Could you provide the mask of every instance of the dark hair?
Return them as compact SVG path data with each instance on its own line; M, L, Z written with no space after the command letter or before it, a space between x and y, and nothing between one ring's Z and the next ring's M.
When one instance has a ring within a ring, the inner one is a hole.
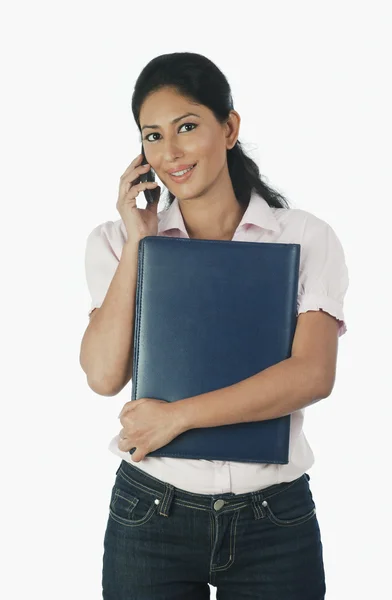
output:
M229 84L225 76L214 63L204 56L199 54L186 52L177 52L158 56L150 61L144 68L137 79L132 97L132 111L140 132L140 113L141 107L147 96L162 88L171 88L185 97L190 99L209 108L221 124L226 122L233 107L233 101ZM247 208L253 188L262 196L271 207L291 209L287 200L280 194L271 188L262 180L258 166L243 150L241 143L237 140L233 148L227 151L227 158L228 168L237 202ZM172 203L175 197L168 189L167 209Z

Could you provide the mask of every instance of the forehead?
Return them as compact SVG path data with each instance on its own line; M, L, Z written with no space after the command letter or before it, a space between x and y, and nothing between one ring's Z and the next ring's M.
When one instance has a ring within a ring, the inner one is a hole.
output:
M169 123L174 119L189 112L194 113L202 118L206 117L208 113L208 108L186 97L171 89L161 89L150 94L143 103L140 112L140 123L142 127L146 124L150 124L160 122L160 124Z

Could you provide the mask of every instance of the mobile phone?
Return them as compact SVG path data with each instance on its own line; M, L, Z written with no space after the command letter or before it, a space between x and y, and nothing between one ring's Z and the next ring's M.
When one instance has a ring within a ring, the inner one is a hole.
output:
M144 193L147 203L149 204L153 203L156 196L159 192L159 189L144 189ZM140 175L140 182L151 182L155 181L155 173L151 167L147 172ZM143 155L142 165L147 164L147 162L144 151L143 145L142 143L141 152Z

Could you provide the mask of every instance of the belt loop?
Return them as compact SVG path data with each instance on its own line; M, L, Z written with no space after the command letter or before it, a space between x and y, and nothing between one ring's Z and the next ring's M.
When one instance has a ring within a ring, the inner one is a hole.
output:
M174 486L165 482L165 491L158 513L163 516L168 517L171 504L173 499L174 493Z
M252 508L254 515L255 520L257 519L264 518L266 515L265 511L261 504L261 501L263 497L262 493L258 492L252 492L251 500Z

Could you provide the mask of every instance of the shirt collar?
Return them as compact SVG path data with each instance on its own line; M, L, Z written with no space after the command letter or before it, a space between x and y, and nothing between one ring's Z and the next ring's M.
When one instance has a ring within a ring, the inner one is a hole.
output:
M261 229L276 231L280 231L280 226L278 221L274 214L274 209L270 207L264 198L257 192L253 189L248 206L238 226L237 230L242 227L247 228L250 226L255 226ZM157 214L160 218L158 224L158 235L163 235L168 231L174 229L178 229L187 237L189 237L187 233L177 197L175 197L169 208Z

